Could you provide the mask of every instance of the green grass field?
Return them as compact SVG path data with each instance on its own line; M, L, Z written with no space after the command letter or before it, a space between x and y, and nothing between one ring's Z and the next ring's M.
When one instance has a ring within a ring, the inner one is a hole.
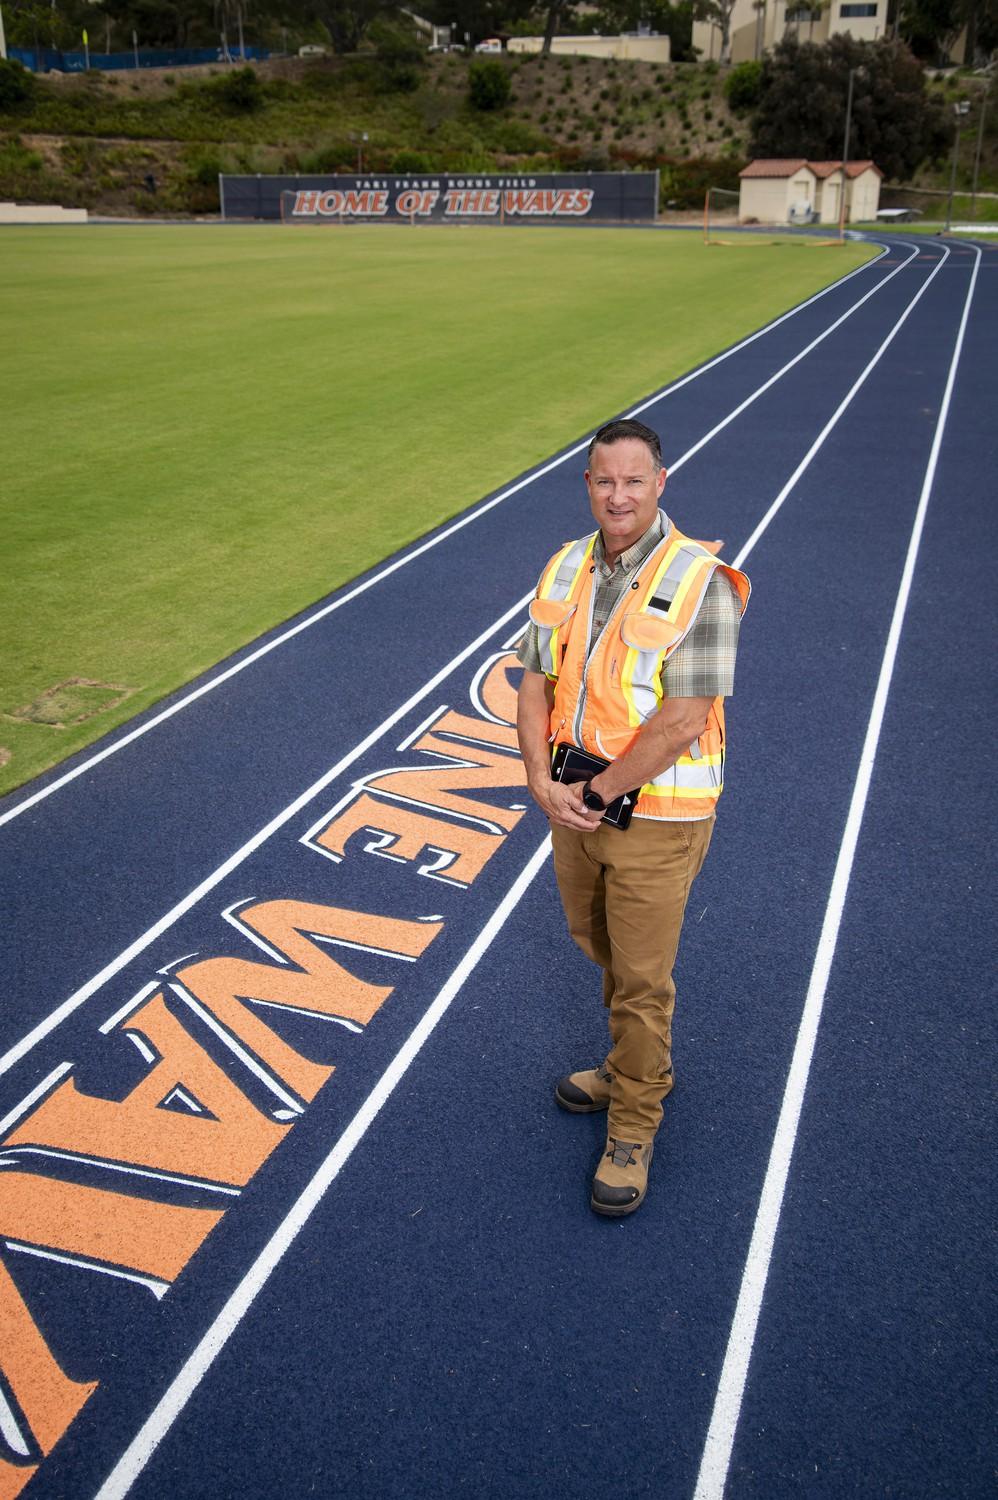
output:
M92 740L553 451L868 258L871 246L819 249L800 241L741 255L705 248L693 234L566 230L94 226L84 229L11 229L0 233L4 474L0 791L9 790ZM72 678L129 691L124 698L98 687L41 697Z

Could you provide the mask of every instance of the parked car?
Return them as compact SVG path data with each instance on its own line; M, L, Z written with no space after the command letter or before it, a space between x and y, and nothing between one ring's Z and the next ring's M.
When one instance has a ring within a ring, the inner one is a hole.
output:
M319 57L323 57L327 55L329 50L325 45L319 44L304 44L298 48L298 55L300 58Z
M476 45L474 49L475 53L496 54L501 53L503 49L501 41L496 38L487 38Z

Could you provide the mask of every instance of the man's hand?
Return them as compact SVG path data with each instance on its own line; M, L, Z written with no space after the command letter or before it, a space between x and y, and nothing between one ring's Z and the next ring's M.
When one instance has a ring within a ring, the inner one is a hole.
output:
M544 674L524 671L518 697L517 731L521 753L527 773L529 791L544 813L552 822L581 831L591 831L599 825L603 814L588 810L582 801L581 784L569 786L551 779L550 716L553 703L553 687Z
M530 786L531 793L541 808L552 822L584 832L592 831L600 825L603 814L586 807L582 800L582 788L585 783L567 784L549 779Z

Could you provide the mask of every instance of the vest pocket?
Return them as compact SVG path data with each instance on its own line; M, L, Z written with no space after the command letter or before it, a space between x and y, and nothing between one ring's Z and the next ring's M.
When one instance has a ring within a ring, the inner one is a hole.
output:
M562 628L576 611L577 605L560 600L535 598L530 604L528 612L530 620L541 630L549 632Z
M680 629L662 615L645 611L631 613L624 616L620 625L620 635L626 645L636 650L658 652L665 650L681 635Z

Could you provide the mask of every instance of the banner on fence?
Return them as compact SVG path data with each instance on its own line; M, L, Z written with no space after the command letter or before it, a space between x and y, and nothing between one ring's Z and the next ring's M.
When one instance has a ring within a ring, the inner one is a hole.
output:
M649 222L655 219L658 201L658 172L627 173L347 175L322 176L220 176L220 194L223 218L277 220L287 223L344 223L353 221L526 223Z
M211 63L239 63L252 60L264 60L270 57L269 49L246 46L241 54L237 48L226 55L220 48L193 48L155 49L133 47L130 51L107 53L72 51L50 48L8 47L8 56L34 72L54 71L67 72L131 70L137 68L183 67Z

